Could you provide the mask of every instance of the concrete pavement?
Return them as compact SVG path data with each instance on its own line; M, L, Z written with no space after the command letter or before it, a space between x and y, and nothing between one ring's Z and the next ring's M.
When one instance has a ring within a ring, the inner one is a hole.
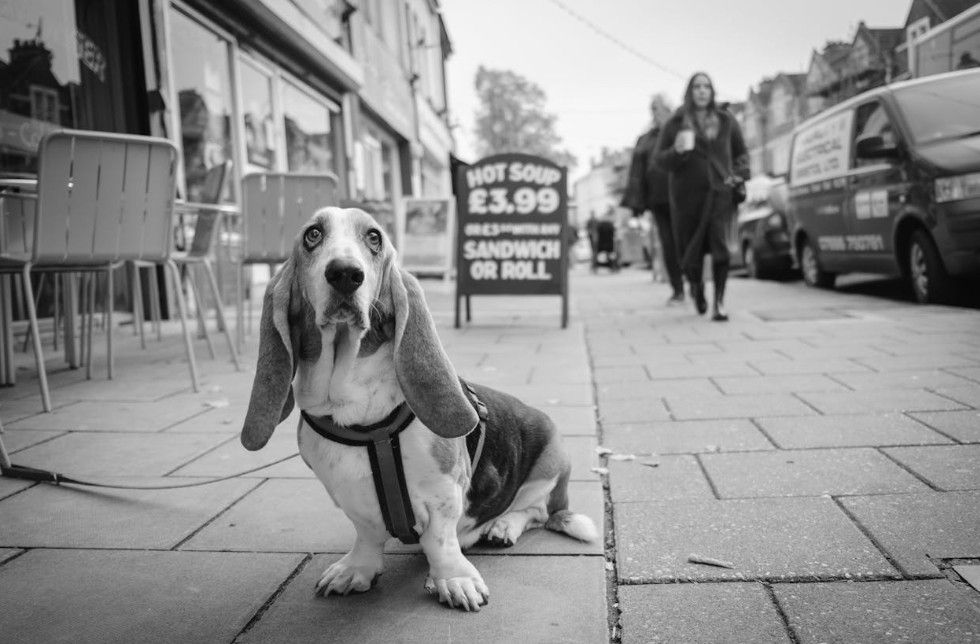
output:
M425 561L415 550L391 544L380 583L365 596L318 598L312 592L317 575L351 545L353 529L298 457L213 485L169 490L98 490L38 485L0 478L0 633L4 642L234 642L325 641L664 642L980 641L980 594L962 580L977 573L980 555L980 311L926 307L837 292L817 292L793 283L730 281L731 322L722 325L694 315L692 307L664 308L669 289L639 270L593 274L579 266L572 270L572 323L560 330L558 298L473 298L473 324L452 330L451 282L424 282L443 339L461 375L516 394L546 410L557 422L573 462L571 505L606 527L606 542L586 545L536 529L509 550L475 548L471 557L491 586L491 604L477 615L443 609L422 591ZM211 361L198 341L203 390L192 394L176 324L143 351L127 326L117 330L117 380L106 381L97 337L95 380L62 368L48 343L55 412L42 414L29 354L19 354L19 384L0 391L0 412L12 461L77 476L139 485L196 482L268 464L295 452L294 422L284 423L264 451L248 454L237 443L253 373L236 373L223 354ZM727 563L731 568L690 562L690 554ZM254 335L242 362L255 363Z

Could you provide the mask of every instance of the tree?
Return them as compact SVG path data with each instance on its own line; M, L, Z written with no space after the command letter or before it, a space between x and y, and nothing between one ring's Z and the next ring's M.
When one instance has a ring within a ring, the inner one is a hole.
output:
M562 139L555 131L556 116L546 110L546 94L538 85L511 70L495 70L479 66L475 78L475 87L480 105L476 113L475 131L477 152L482 156L507 152L520 152L542 156L558 164L573 168L578 164L575 156L561 147Z

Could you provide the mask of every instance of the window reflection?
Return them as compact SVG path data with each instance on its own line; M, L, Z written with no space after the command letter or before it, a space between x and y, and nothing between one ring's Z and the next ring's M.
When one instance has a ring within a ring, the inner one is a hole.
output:
M283 84L282 94L283 100L283 116L288 170L296 172L316 172L329 171L337 174L336 159L333 144L332 128L335 117L326 103L315 99L289 82Z
M214 181L213 177L223 172L226 162L231 161L233 148L231 134L232 100L228 43L178 11L171 13L171 33L174 80L178 95L187 197L190 201L210 202L233 200L230 181Z
M276 161L275 128L272 107L272 80L270 75L247 59L242 58L241 73L243 112L244 130L248 170L275 170Z

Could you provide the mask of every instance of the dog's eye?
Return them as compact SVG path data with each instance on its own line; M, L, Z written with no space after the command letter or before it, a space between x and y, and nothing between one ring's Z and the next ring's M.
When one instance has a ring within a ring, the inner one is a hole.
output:
M323 235L321 230L317 227L311 227L304 233L304 243L309 247L313 247L320 243Z
M382 243L382 234L376 229L369 229L365 235L365 239L369 247L376 252L380 250Z

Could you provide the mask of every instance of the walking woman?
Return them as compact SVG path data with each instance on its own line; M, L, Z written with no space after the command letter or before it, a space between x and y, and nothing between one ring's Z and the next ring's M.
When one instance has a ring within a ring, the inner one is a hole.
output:
M749 178L747 151L739 125L729 112L716 106L713 84L707 74L699 71L691 77L685 92L683 106L664 124L657 145L656 161L669 173L669 194L675 240L682 269L689 282L691 295L699 315L708 311L703 279L703 259L705 254L711 254L714 287L713 320L725 322L728 318L723 302L730 262L726 241L726 227L735 207L733 196L736 185Z

